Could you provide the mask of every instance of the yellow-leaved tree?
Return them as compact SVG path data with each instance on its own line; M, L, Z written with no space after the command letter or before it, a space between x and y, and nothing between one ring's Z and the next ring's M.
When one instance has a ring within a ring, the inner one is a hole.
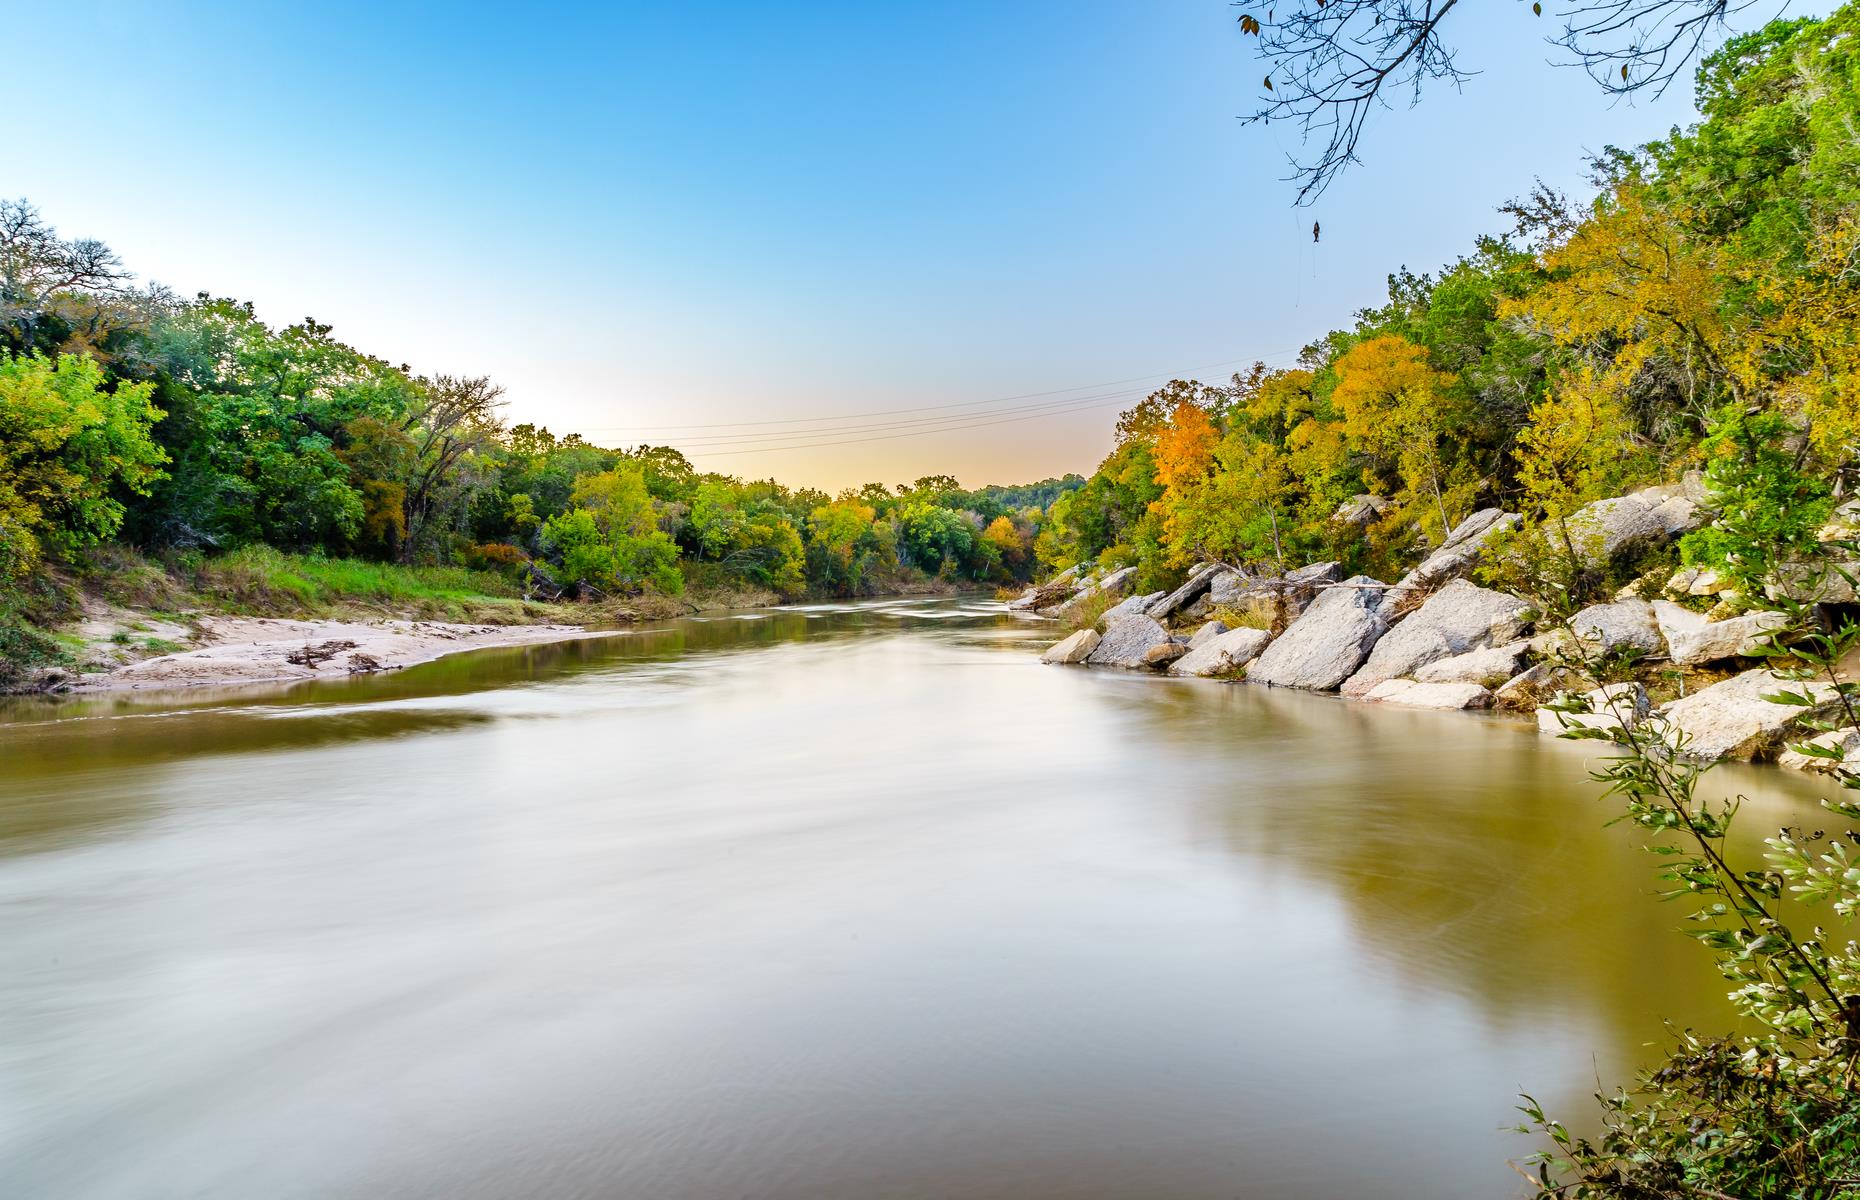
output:
M1400 484L1398 499L1429 533L1441 538L1470 507L1480 479L1464 456L1461 434L1468 415L1452 389L1456 378L1431 366L1426 349L1397 335L1384 335L1362 340L1338 357L1333 365L1338 381L1330 399L1342 415L1344 436L1353 448L1370 456L1380 470Z

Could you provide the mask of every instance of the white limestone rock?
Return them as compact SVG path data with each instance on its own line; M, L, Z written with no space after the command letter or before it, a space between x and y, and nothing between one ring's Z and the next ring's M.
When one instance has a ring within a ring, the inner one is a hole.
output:
M1411 675L1420 668L1441 659L1517 640L1532 612L1528 602L1505 593L1479 587L1464 578L1446 584L1385 634L1376 644L1363 666L1342 685L1345 695L1365 695L1383 681Z
M1811 746L1840 752L1839 759L1804 753L1796 748L1797 742L1786 745L1777 759L1778 765L1786 768L1817 773L1833 773L1837 771L1860 772L1860 729L1838 729L1825 732L1806 740Z
M1677 665L1695 665L1754 654L1761 648L1765 635L1787 626L1788 618L1784 613L1769 611L1752 612L1721 621L1713 621L1665 601L1658 601L1654 605L1672 660Z
M1111 624L1127 616L1143 614L1149 605L1163 596L1163 592L1159 591L1145 595L1135 595L1128 597L1105 611L1099 622L1107 627Z
M1249 667L1248 679L1273 685L1314 690L1334 690L1360 667L1388 626L1380 608L1386 585L1367 576L1358 576L1321 592L1275 642Z
M1200 648L1229 630L1228 626L1219 619L1207 621L1194 631L1187 644L1191 650Z
M1423 595L1450 580L1465 574L1478 562L1491 538L1502 531L1516 527L1521 519L1518 515L1491 508L1474 513L1452 529L1440 548L1432 553L1398 582L1397 603L1408 606L1419 602L1402 595L1406 592Z
M1145 656L1153 647L1171 643L1170 635L1160 624L1151 618L1140 614L1127 617L1108 625L1102 637L1087 659L1091 665L1138 669L1147 666Z
M1766 669L1754 669L1669 703L1661 711L1671 743L1688 757L1708 761L1724 758L1747 759L1768 755L1804 719L1827 716L1839 703L1832 685L1787 680ZM1774 703L1762 697L1785 692L1803 695L1814 702L1807 706Z
M1100 643L1100 636L1094 629L1084 629L1076 632L1047 649L1041 656L1041 662L1052 664L1080 664L1085 662Z
M1627 600L1590 606L1577 612L1569 623L1577 638L1575 653L1586 656L1633 648L1648 654L1658 654L1665 650L1665 643L1652 605L1642 600ZM1570 648L1566 631L1557 629L1533 638L1532 649L1540 656L1547 656Z
M1065 619L1082 609L1084 605L1101 595L1121 597L1129 593L1134 582L1135 567L1123 567L1081 587L1067 600L1056 606L1039 609L1040 614Z
M1493 693L1481 684L1465 682L1419 682L1407 679L1391 679L1378 684L1363 697L1366 701L1442 710L1486 709L1494 705Z
M1185 582L1172 592L1161 594L1144 607L1145 614L1160 621L1166 621L1175 614L1207 594L1215 577L1223 568L1218 563L1200 563L1191 569Z
M1555 735L1576 727L1596 729L1638 728L1650 715L1650 701L1644 686L1636 682L1611 684L1579 695L1560 692L1551 703L1559 706L1575 699L1578 711L1565 711L1560 707L1539 707L1537 719L1540 732Z
M1529 649L1529 640L1516 640L1500 645L1485 647L1428 663L1412 673L1415 681L1427 683L1476 683L1488 688L1495 688L1513 679L1523 670Z
M1174 675L1203 677L1227 675L1246 667L1262 653L1271 641L1271 634L1263 629L1240 628L1226 631L1196 647L1191 639L1191 650L1170 666L1170 673Z

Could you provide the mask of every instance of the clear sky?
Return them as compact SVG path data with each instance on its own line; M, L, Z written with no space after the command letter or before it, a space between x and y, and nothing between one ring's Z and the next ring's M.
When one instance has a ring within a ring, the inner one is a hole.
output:
M1107 449L1114 412L1170 374L1218 380L1250 359L1288 363L1300 345L1380 299L1390 270L1434 268L1503 224L1493 209L1533 181L1580 185L1585 152L1643 141L1691 118L1690 90L1613 107L1579 71L1547 65L1546 25L1517 0L1460 6L1463 64L1486 72L1467 87L1375 118L1362 165L1306 210L1282 178L1293 132L1244 126L1263 75L1225 0L645 5L200 4L69 0L9 14L11 118L0 154L0 194L30 198L64 234L101 237L150 280L247 299L280 324L312 314L352 344L420 371L491 375L508 389L511 416L609 444L680 444L702 468L830 488L949 471L971 485L1089 471Z

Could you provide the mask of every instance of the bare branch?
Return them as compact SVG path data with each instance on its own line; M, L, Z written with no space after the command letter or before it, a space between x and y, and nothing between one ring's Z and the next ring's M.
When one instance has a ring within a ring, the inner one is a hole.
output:
M1261 107L1244 120L1249 124L1291 123L1298 127L1303 149L1290 156L1290 181L1298 183L1297 205L1311 204L1345 168L1356 162L1366 120L1375 109L1392 107L1391 96L1404 95L1410 107L1418 103L1428 82L1460 87L1477 72L1460 67L1455 48L1442 37L1442 25L1459 0L1280 0L1290 11L1282 17L1274 0L1236 0L1242 33L1256 36L1266 68ZM1565 51L1612 96L1644 91L1657 95L1706 50L1708 40L1727 29L1729 20L1755 0L1560 0L1557 16L1563 30L1546 40ZM1532 11L1541 15L1544 4L1531 3Z

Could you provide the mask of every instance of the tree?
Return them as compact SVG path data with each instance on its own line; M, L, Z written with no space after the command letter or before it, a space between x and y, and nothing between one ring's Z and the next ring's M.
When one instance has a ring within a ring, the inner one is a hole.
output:
M878 571L895 561L895 543L891 525L878 519L877 509L854 498L843 498L813 509L809 516L806 551L808 576L819 586L837 597L864 594L876 581Z
M130 285L131 275L105 243L91 239L61 240L33 206L22 199L14 201L0 200L0 349L15 353L102 348L112 334L145 322L149 308L164 299L159 292L139 297Z
M981 537L995 552L1009 577L1022 578L1031 558L1034 535L1032 525L1024 519L1018 521L1007 515L997 516L983 531Z
M144 496L160 475L165 456L149 437L150 427L164 415L151 403L151 385L126 383L107 391L100 366L89 358L74 355L14 357L0 351L0 584L18 580L33 568L45 546L62 553L108 539L120 529L126 508L117 491Z
M636 592L649 585L669 594L682 593L684 580L677 566L677 549L670 537L657 528L657 517L640 468L633 464L577 479L572 496L573 508L545 522L544 537L559 555L566 579L606 591Z
M799 533L784 511L770 498L756 496L751 488L730 480L710 480L696 487L691 502L687 532L700 557L718 562L740 576L792 598L805 590L805 551Z
M966 572L971 578L980 577L975 570L978 530L961 514L922 500L910 500L899 509L901 532L899 543L900 556L909 564L931 574L950 575Z
M1743 596L1759 598L1781 564L1810 557L1819 547L1819 532L1834 506L1827 483L1802 471L1799 456L1788 449L1792 427L1779 413L1730 409L1723 412L1701 447L1707 460L1706 483L1716 515L1710 524L1686 535L1680 547L1688 565L1706 565L1736 581Z
M485 377L465 378L442 375L421 382L422 405L404 417L399 428L408 441L407 476L404 486L405 536L400 557L410 563L417 552L429 546L437 516L461 518L472 491L489 484L486 476L470 470L474 459L486 451L501 432L502 389Z
M1462 509L1468 507L1477 478L1471 477L1457 451L1463 415L1451 401L1454 378L1432 367L1425 349L1395 335L1383 335L1357 343L1334 363L1337 382L1330 400L1342 411L1345 434L1356 446L1393 467L1406 501L1431 505L1433 532L1443 539Z

